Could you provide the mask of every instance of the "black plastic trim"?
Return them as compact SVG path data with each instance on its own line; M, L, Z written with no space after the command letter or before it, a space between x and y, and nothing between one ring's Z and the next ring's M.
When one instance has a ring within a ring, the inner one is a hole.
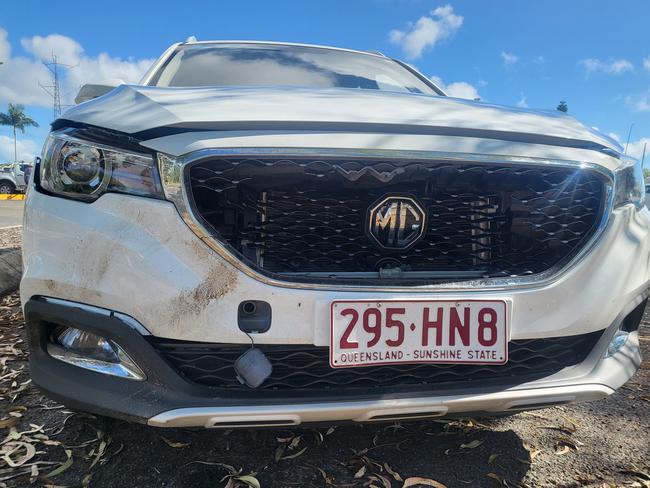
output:
M144 151L141 142L168 136L190 132L214 131L271 130L284 130L340 132L401 134L470 137L574 148L603 152L617 158L617 152L606 146L592 141L539 134L441 126L436 126L372 123L343 122L287 121L242 121L186 122L151 128L131 133L126 133L62 118L52 122L52 131L68 127L93 130L98 134L103 134L122 139L130 144L137 144L140 151Z
M93 142L114 146L120 149L125 149L136 152L153 155L154 151L140 144L142 140L127 133L97 126L65 119L58 119L51 124L52 131L56 131L64 129L77 129L75 134L84 139Z
M213 161L233 158L227 155L216 155L196 159L184 164L181 169L182 173L181 180L188 197L184 203L189 209L191 214L210 235L246 266L258 273L274 280L291 283L347 285L375 285L379 282L392 284L400 286L419 286L424 283L429 284L447 283L452 280L460 282L484 277L484 272L468 277L461 273L452 278L448 275L444 276L436 276L432 274L424 279L421 275L418 280L411 277L383 279L379 276L368 279L359 278L346 273L336 272L327 273L330 277L284 273L265 269L246 257L228 240L223 238L218 231L205 217L198 207L191 176L192 170L197 166L206 165ZM529 278L536 275L540 276L552 270L557 271L572 261L590 241L598 230L600 224L596 224L589 232L591 237L580 242L573 251L549 269L530 274L523 274L519 276ZM605 212L609 209L607 195L607 179L603 174L590 168L583 170L595 174L602 182L603 188L598 211L601 221L606 218ZM388 161L401 164L407 164L411 161L406 158L394 158L384 159L371 156L360 156L353 159L369 163L376 161ZM524 165L520 163L507 165L514 168L537 168L541 170L550 169L543 165ZM318 158L319 161L336 162L341 158L329 155ZM489 168L495 165L487 162L473 161L472 165L481 166ZM256 154L253 158L278 160L283 159L273 155L269 158ZM300 154L291 159L303 160L308 158ZM245 159L249 156L245 152L236 156L241 159ZM417 199L413 194L398 193L394 195L402 195ZM578 169L564 166L563 169L576 171ZM443 160L436 160L431 162L438 165ZM491 278L501 278L507 275L489 277Z
M628 332L633 332L639 329L648 302L648 298L645 298L642 302L633 309L623 320L621 326L621 330Z
M153 128L133 133L133 136L142 140L148 140L188 132L215 131L262 131L271 130L294 131L323 131L328 132L401 134L468 137L564 147L600 151L615 156L615 152L606 146L592 141L539 134L441 126L346 122L283 121L227 121L225 122L186 122Z
M417 388L436 394L441 390L457 392L487 386L511 387L544 378L563 370L579 367L587 358L603 335L603 329L575 336L511 341L508 346L511 360L506 365L447 365L427 364L391 365L333 370L329 368L328 347L305 345L256 344L256 348L262 351L273 364L273 373L257 390L250 390L237 381L233 365L236 359L250 349L250 344L219 344L173 340L151 336L146 339L176 371L189 381L224 394L273 398L280 395L322 392L342 398L369 393L382 395L407 392ZM551 358L548 354L556 354L558 358Z
M358 392L353 395L340 395L336 392L281 392L270 395L260 395L261 391L239 392L225 392L192 384L183 378L162 358L142 335L114 314L94 312L78 304L49 303L42 297L34 297L25 304L25 316L30 356L30 369L34 384L49 396L73 408L99 414L143 423L159 413L177 408L198 407L282 405L286 404L367 400L380 398L411 398L457 394L458 390L444 388L433 391L419 387L408 388L396 393ZM107 337L119 344L142 370L147 377L147 381L137 381L106 375L74 366L52 358L46 351L48 332L52 326L58 324L74 327ZM505 385L498 383L483 383L478 387L464 389L462 393L475 394L502 391Z

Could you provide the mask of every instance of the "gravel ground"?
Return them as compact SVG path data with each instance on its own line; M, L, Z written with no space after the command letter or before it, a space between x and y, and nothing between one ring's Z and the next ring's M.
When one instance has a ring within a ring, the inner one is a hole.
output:
M539 487L624 486L650 487L650 364L647 359L633 379L609 399L572 406L557 407L493 419L440 420L403 424L325 427L316 429L215 431L182 429L163 430L74 412L46 398L30 384L24 336L24 326L17 293L0 299L0 410L0 486L19 487L33 486L152 487L304 487L385 487L428 486L466 487L515 486ZM645 357L650 357L650 311L646 311L641 333ZM3 234L0 243L8 242Z
M17 226L3 229L0 229L0 249L13 249L21 247L22 237L22 226Z

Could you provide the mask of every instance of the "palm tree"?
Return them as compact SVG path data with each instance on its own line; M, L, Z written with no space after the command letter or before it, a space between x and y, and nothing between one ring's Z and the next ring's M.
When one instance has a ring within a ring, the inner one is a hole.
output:
M7 113L0 113L0 125L12 126L13 130L14 144L14 162L17 161L17 150L16 129L20 130L24 135L25 131L25 128L31 126L36 127L40 126L37 122L25 114L23 105L9 103Z

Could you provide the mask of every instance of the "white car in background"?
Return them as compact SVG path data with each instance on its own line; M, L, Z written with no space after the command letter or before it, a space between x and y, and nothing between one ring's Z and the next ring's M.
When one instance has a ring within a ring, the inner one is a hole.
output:
M27 186L26 175L28 175L31 170L32 166L26 163L20 162L22 163L14 163L0 164L0 194L5 194L24 193Z
M379 54L307 45L234 41L179 43L168 49L137 86L88 85L79 94L79 104L53 123L26 202L21 292L30 342L32 380L49 395L76 408L160 426L276 427L315 422L407 420L463 413L503 413L606 397L626 382L641 364L637 331L649 293L650 214L645 206L641 164L624 156L618 143L559 112L522 109L451 98L409 66Z

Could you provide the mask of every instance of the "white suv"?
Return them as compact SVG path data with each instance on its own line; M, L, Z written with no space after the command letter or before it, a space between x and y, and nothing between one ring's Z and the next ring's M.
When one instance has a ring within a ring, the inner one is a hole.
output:
M23 193L26 189L29 172L31 171L31 165L22 162L18 163L0 164L0 194L13 194L18 192Z
M510 412L608 396L632 376L640 364L637 329L648 297L649 217L639 163L623 156L618 143L559 112L543 112L450 98L414 69L380 54L306 45L234 42L186 42L168 48L138 86L89 85L78 96L82 102L54 122L28 195L24 231L24 273L21 288L30 341L32 378L45 392L73 407L161 426L287 426L305 422L372 421L421 418L468 412Z

